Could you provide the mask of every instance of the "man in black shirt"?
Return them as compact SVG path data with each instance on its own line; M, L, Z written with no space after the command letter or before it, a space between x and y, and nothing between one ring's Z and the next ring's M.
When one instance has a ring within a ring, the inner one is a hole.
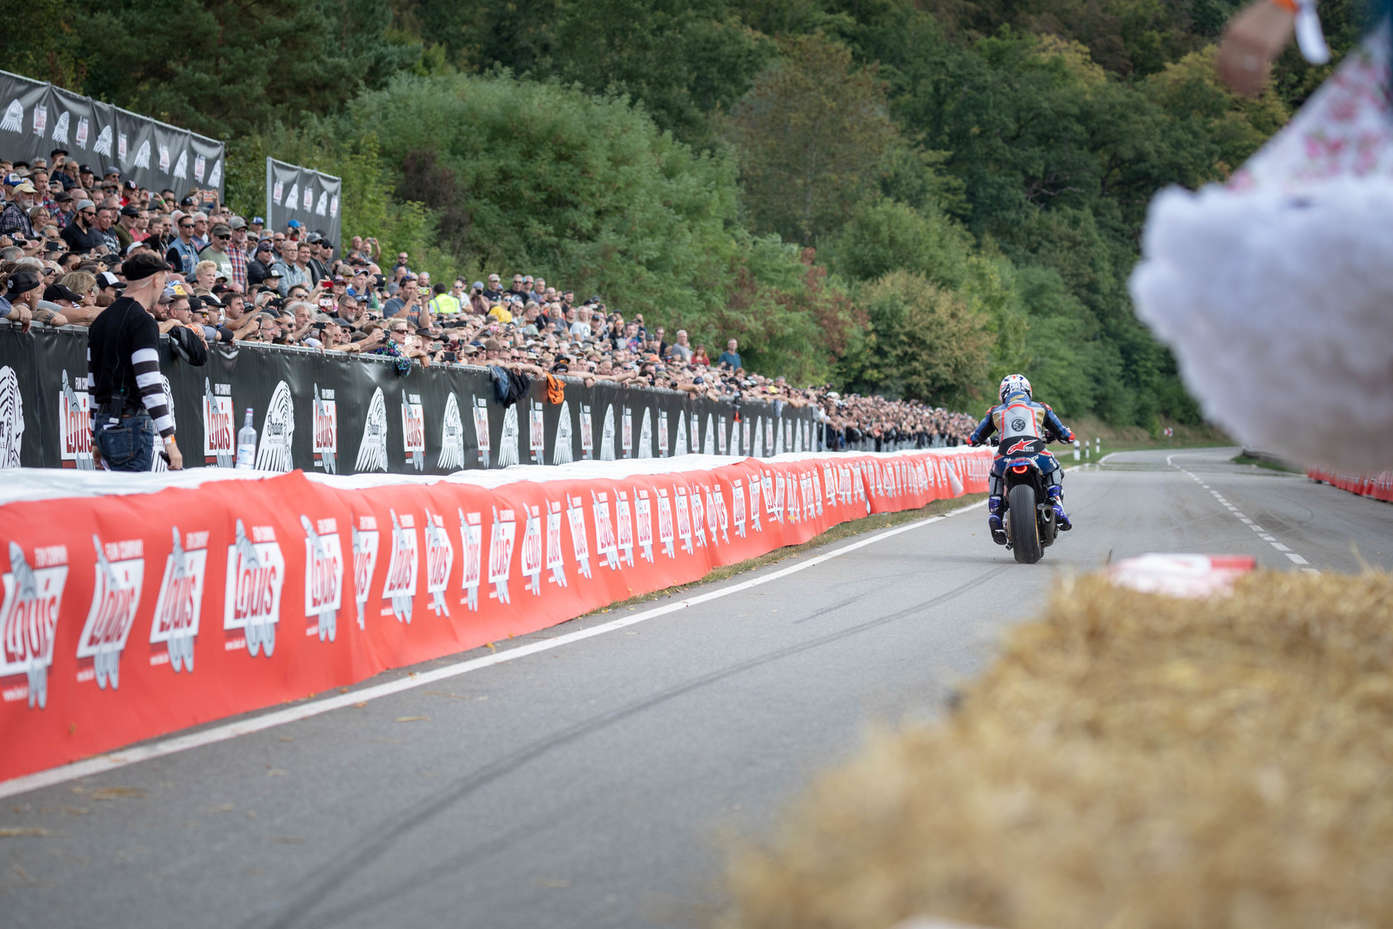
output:
M158 349L158 327L150 312L161 296L170 265L150 252L139 252L123 263L121 272L128 282L124 293L89 326L88 362L89 385L95 410L92 417L94 458L111 471L151 471L156 431L162 437L170 469L182 469L182 457L174 435L174 426L160 376Z
M86 254L95 248L106 246L106 237L95 228L97 213L96 205L89 199L82 199L76 205L73 221L63 228L60 234L62 239L68 244L70 251L79 254Z
M249 288L255 288L267 280L271 266L276 262L270 240L262 240L257 245L252 258L247 263L247 279Z

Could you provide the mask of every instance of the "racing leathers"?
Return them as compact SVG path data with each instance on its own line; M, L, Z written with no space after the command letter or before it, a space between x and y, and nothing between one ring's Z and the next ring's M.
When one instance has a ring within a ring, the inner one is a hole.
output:
M1074 441L1075 435L1058 417L1049 405L1034 401L1027 392L1018 392L1007 396L1001 404L991 407L968 439L970 445L982 445L995 431L1002 435L989 477L988 520L993 540L1002 545L1007 541L1001 514L1004 462L1001 450L1014 440L1025 438L1040 439L1047 442L1056 439ZM1062 486L1063 470L1049 452L1045 451L1042 456L1044 464L1049 466L1045 473L1048 497L1053 506L1059 529L1068 531L1073 526L1062 505Z

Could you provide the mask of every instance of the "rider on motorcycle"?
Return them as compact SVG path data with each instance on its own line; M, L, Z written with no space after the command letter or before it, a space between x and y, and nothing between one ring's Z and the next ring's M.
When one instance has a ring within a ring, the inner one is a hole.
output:
M1029 381L1021 373L1007 375L1001 382L999 389L1001 404L991 407L968 439L969 445L980 446L994 431L1001 431L1001 440L989 477L988 520L992 539L998 544L1005 544L1007 540L1001 516L1004 462L1001 450L1009 440L1024 438L1040 439L1046 442L1058 439L1072 442L1075 437L1048 405L1033 400ZM1042 456L1051 467L1046 473L1048 498L1053 507L1059 529L1068 530L1073 527L1062 505L1062 484L1063 470L1047 450Z

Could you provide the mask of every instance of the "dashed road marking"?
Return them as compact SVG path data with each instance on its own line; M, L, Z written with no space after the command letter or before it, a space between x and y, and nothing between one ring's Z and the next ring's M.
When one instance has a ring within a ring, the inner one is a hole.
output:
M1208 492L1225 509L1275 550L1281 553L1295 565L1303 566L1302 571L1309 573L1319 573L1318 569L1309 566L1309 561L1280 541L1263 527L1252 520L1219 492L1211 487L1195 475L1174 462L1173 455L1166 457L1167 465L1180 471Z

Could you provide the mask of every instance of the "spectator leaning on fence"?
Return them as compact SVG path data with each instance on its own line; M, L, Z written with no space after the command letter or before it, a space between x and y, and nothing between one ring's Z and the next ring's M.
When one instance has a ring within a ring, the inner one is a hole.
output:
M120 268L127 283L126 293L99 316L89 329L88 353L89 383L95 411L92 416L94 459L111 470L150 471L156 432L162 438L170 469L182 469L182 460L160 376L158 348L158 327L150 312L162 293L169 265L149 251L134 254Z

